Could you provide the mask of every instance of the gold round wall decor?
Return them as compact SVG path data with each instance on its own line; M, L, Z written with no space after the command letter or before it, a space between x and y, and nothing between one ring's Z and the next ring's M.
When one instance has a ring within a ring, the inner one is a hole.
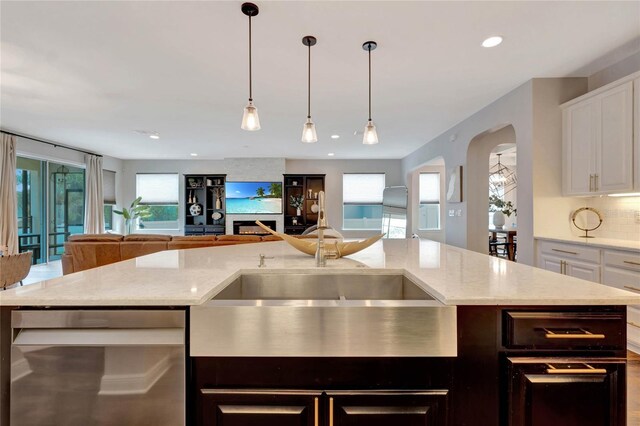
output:
M578 229L585 232L585 235L581 235L580 237L587 238L593 238L593 236L589 236L588 233L589 232L599 228L603 221L603 217L601 213L597 210L593 208L589 207L582 207L573 212L571 216L571 220L574 226ZM576 218L578 214L583 212L591 212L595 214L598 219L598 223L595 227L591 228L584 227L584 228L576 224Z

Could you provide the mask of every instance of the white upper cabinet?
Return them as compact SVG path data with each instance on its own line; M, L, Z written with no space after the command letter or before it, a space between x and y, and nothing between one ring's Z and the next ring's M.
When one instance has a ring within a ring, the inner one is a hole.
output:
M634 111L634 81L628 81L607 90L585 95L578 101L571 101L563 110L563 195L589 195L632 191L634 186L633 177Z

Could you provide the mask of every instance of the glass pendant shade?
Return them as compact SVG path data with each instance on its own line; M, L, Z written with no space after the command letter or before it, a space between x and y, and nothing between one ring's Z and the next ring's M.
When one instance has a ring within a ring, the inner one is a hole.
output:
M377 144L378 142L378 138L377 134L376 127L370 119L365 127L363 138L363 144L370 145Z
M248 105L244 109L244 111L241 128L248 131L258 131L261 127L257 108L254 106L252 101L249 101Z
M307 118L307 120L303 127L302 138L302 142L307 143L313 143L317 142L317 135L315 125L312 121L311 118Z

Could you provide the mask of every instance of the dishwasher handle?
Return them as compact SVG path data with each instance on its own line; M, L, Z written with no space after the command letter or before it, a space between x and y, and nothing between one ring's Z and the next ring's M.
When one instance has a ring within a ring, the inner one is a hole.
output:
M57 329L47 328L31 328L27 329L14 329L13 346L20 346L180 346L185 344L185 330L181 328L158 328L152 329L148 328L134 329L91 329L61 328Z

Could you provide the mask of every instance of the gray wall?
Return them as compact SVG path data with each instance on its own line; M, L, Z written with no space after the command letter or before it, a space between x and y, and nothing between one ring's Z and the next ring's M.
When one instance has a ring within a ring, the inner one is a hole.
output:
M445 232L446 243L481 252L486 252L486 213L480 220L477 212L487 210L487 197L472 197L474 217L469 219L468 195L477 193L488 194L488 174L481 170L476 171L469 167L467 156L470 144L509 125L513 126L518 155L518 190L517 197L518 219L518 261L527 264L534 264L533 236L536 228L543 229L549 221L549 210L537 218L534 214L534 197L549 197L547 201L553 205L570 204L570 200L564 200L559 195L561 180L550 182L545 178L548 168L544 166L545 159L550 158L560 161L562 140L561 113L558 105L586 92L586 78L568 78L564 79L532 79L461 122L403 159L403 176L407 177L413 171L437 157L444 157L447 182L453 166L463 165L463 201L459 203L445 202L444 210L460 210L460 216L448 217ZM469 160L488 163L488 152L482 152L483 158L475 157ZM544 179L544 184L533 183L537 179Z

